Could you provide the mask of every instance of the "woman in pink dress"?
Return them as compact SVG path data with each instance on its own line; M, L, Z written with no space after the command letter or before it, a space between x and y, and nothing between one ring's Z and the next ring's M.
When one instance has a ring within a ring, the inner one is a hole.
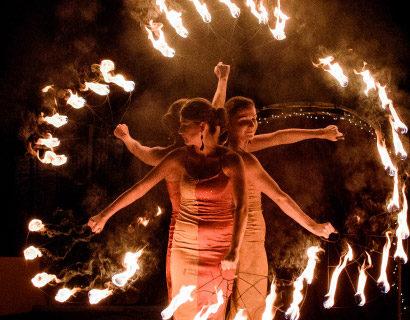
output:
M88 224L94 232L101 232L109 218L121 209L140 198L161 180L179 181L181 194L178 215L176 221L171 256L172 297L176 296L183 285L196 285L195 299L180 306L174 316L175 320L191 319L206 306L217 302L217 291L222 290L224 301L217 311L207 319L223 320L226 303L231 291L231 285L237 262L239 258L238 253L245 229L247 212L247 190L243 162L240 156L217 143L221 127L225 120L225 109L214 109L208 100L196 98L188 101L181 111L181 124L179 132L186 145L171 152L141 180L125 192L97 215L90 218Z

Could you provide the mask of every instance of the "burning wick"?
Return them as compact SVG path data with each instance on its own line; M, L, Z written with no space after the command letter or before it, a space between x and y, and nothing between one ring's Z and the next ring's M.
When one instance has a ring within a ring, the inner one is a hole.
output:
M31 220L28 227L29 231L37 232L38 231L43 231L45 230L45 226L43 224L41 220L37 219L32 219L34 220Z
M274 280L274 278L271 283L270 292L265 301L265 308L264 312L262 316L262 320L272 320L274 317L276 313L276 308L274 313L273 311L275 301L277 296L276 293L276 284Z
M164 34L162 30L161 30L163 26L161 23L153 23L151 19L149 27L145 27L145 28L148 33L148 39L151 40L152 44L153 44L154 48L161 52L165 57L174 57L175 53L175 51L173 48L169 47L165 40ZM154 38L154 32L157 36L157 39Z
M246 6L250 8L253 15L258 18L259 24L267 24L268 22L268 15L265 7L263 6L262 1L260 2L259 7L259 11L257 10L255 2L252 0L247 0L246 5Z
M60 145L60 142L58 138L54 138L50 133L47 133L47 138L39 138L36 142L37 145L43 145L51 149Z
M62 303L66 301L77 292L81 290L80 288L75 288L71 289L65 288L61 288L57 293L55 297L55 300Z
M108 289L102 289L104 290L98 289L93 289L89 291L88 295L90 304L96 304L102 300L103 299L113 294L113 291Z
M69 89L66 90L71 94L67 100L67 104L69 104L76 109L80 109L80 108L84 107L84 106L86 102L84 98L80 97L76 94L75 94Z
M42 89L43 94L44 93L45 93L52 89L54 90L53 86L55 85L49 85L45 87Z
M349 82L348 78L343 74L343 70L342 69L338 63L331 64L331 62L335 59L331 56L329 56L326 58L319 59L320 62L318 64L312 63L315 67L320 67L324 70L328 72L335 78L339 81L339 84L343 87L347 87Z
M181 286L181 288L178 294L171 301L170 305L165 309L161 312L161 315L162 319L170 319L178 308L179 306L188 301L193 301L193 299L191 296L192 291L197 287L193 285L189 285L191 286Z
M139 217L137 220L139 224L143 225L145 227L148 225L149 221L150 220L143 217Z
M103 60L100 65L100 70L103 76L105 82L110 83L114 83L123 88L126 92L130 92L134 90L135 86L135 84L133 81L129 81L125 80L123 76L119 74L115 75L114 76L113 72L115 68L113 61L109 60Z
M33 260L37 258L37 257L41 257L42 255L41 251L33 246L30 246L24 250L24 255L26 260Z
M385 141L382 137L382 135L380 131L379 130L375 130L376 135L377 139L377 146L380 157L385 169L388 173L390 176L394 176L396 171L397 171L394 165L393 164L386 147Z
M382 265L381 263L380 275L377 281L377 285L380 290L384 293L385 293L389 292L390 288L389 281L388 283L386 271L388 260L389 251L391 246L391 242L390 237L391 231L388 231L384 234L386 234L386 242L383 248Z
M142 255L143 250L141 249L135 253L129 252L126 253L124 260L124 264L127 270L123 273L117 274L112 277L112 282L116 285L120 287L122 287L126 284L127 280L133 276L137 270L141 269L140 268L137 262L138 262L138 258Z
M165 3L165 0L156 0L156 5L160 6L160 11L165 13L167 19L170 23L177 33L179 35L184 38L186 38L187 37L189 33L185 28L182 23L182 21L181 17L182 13L172 10L168 10L168 9Z
M217 301L216 303L209 306L206 311L202 314L203 310L207 307L205 306L203 306L201 310L198 312L194 319L195 320L204 320L208 319L211 314L215 314L218 310L220 306L224 303L223 295L223 291L221 289L218 293L217 291ZM216 287L215 290L216 292Z
M210 23L212 19L210 14L205 3L202 3L198 0L191 0L194 4L197 11L201 16L204 22L206 23Z
M220 2L224 3L229 9L233 18L238 18L240 15L240 9L233 3L228 0L220 0Z
M38 274L34 277L31 280L34 286L40 288L52 281L54 281L57 283L61 282L61 280L57 279L56 275L50 274L44 272Z
M365 251L367 258L368 263L366 266L366 259L364 259L364 261L362 265L359 269L359 277L358 282L357 291L354 297L357 305L362 306L364 305L366 301L364 293L365 284L367 279L366 270L367 269L372 267L372 263L370 255Z
M276 8L275 6L274 15L277 18L276 25L275 29L270 29L275 39L279 40L283 40L287 37L286 36L284 31L286 20L290 19L280 10L280 0L278 0L278 5Z
M46 164L50 164L50 163L55 166L59 166L65 164L67 161L67 157L64 155L58 155L53 152L54 151L47 151L45 152L44 157L42 160L39 156L39 154L37 151L37 157L42 163Z
M348 252L342 258L341 256L339 264L336 268L333 273L331 280L329 292L324 296L328 299L326 299L323 304L326 309L330 308L334 305L334 301L335 293L337 285L338 278L342 270L346 267L347 261L347 260L351 261L353 258L353 252L349 244L348 246Z
M362 76L363 80L367 86L367 87L364 91L365 95L368 96L368 94L369 90L373 89L376 90L376 86L375 82L373 78L370 74L370 72L369 70L365 70L362 72L358 72L355 70L354 69L354 73ZM366 66L366 63L365 64Z
M52 116L46 116L45 118L43 112L42 115L40 119L42 121L44 121L58 128L62 126L68 122L68 120L67 116L61 115L60 115L57 113Z
M100 95L107 95L110 93L110 89L108 85L91 82L85 82L85 89L83 90L91 90L96 93Z

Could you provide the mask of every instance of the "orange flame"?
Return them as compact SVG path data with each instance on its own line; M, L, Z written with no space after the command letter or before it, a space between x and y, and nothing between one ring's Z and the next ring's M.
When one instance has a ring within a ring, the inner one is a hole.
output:
M405 191L405 184L403 184L402 191L403 202L402 209L399 213L398 216L398 223L401 224L401 238L403 239L407 239L409 236L409 228L407 223L408 205L406 196Z
M34 277L31 280L34 286L40 288L52 281L54 281L57 283L61 282L61 280L57 279L56 275L50 274L44 272L38 274Z
M388 261L390 246L391 248L391 241L389 236L391 233L391 231L388 231L384 234L386 234L386 242L383 248L382 265L381 263L380 275L377 281L377 285L381 290L383 293L387 293L390 289L390 286L387 277L386 270Z
M386 171L388 171L388 172L390 176L394 176L396 169L392 162L386 147L385 141L382 137L381 133L379 130L375 130L375 131L377 138L377 146L380 157Z
M75 288L71 289L65 288L61 288L57 293L55 297L55 300L59 302L64 302L66 301L72 296L76 293L82 289L78 288Z
M162 214L162 211L160 207L158 205L158 210L156 214L156 216L158 216Z
M262 320L271 320L274 318L275 314L275 312L273 312L274 304L275 301L277 296L276 291L276 284L274 280L274 278L271 283L270 292L265 301L265 308L264 312L262 316Z
M395 150L395 154L397 155L403 160L407 158L407 154L404 148L397 132L394 128L394 122L392 118L393 117L389 117L389 120L392 127L392 130L393 142Z
M59 127L60 127L68 122L67 116L61 115L60 115L57 113L50 117L50 116L43 117L43 115L40 119L58 128Z
M137 270L141 269L140 268L138 264L138 259L142 254L143 250L141 249L135 253L129 252L126 253L124 260L124 266L126 267L126 271L122 273L114 275L112 278L112 282L116 285L120 287L122 287L126 284L127 280L133 276Z
M103 299L113 294L113 291L108 289L93 289L89 291L88 295L90 304L96 304L102 300Z
M92 82L85 82L85 89L83 90L91 90L96 93L100 95L108 95L110 91L110 89L108 85Z
M28 227L29 231L35 231L33 232L40 231L44 231L45 229L45 227L41 220L37 219L32 219L29 224Z
M205 3L202 3L198 0L191 0L194 4L197 11L201 16L203 21L206 23L210 23L212 19L210 14Z
M165 40L163 31L161 30L163 26L161 23L154 23L150 20L150 26L145 28L148 33L148 39L151 40L152 44L153 44L154 48L161 52L165 57L172 57L175 55L175 51L173 48L169 47ZM158 34L157 39L154 38L153 32L157 33Z
M234 319L235 320L247 320L247 315L246 317L245 310L243 309L239 309Z
M113 72L115 68L113 61L109 60L103 60L100 65L100 70L103 76L105 82L110 83L112 82L121 87L127 92L129 92L133 91L135 87L135 83L133 81L129 81L125 80L123 76L119 74L115 75L114 76Z
M407 127L400 119L396 111L393 106L393 104L389 104L389 109L394 120L393 125L394 130L401 134L405 134L408 132L408 128Z
M328 72L335 78L339 81L339 84L343 87L347 87L349 82L348 77L343 74L343 70L342 69L338 63L331 64L331 62L335 59L331 56L328 56L328 57L320 59L318 60L321 61L317 64L313 63L314 67L320 67L324 70Z
M53 138L51 134L49 133L47 133L47 138L39 138L36 143L38 145L43 145L51 149L60 145L60 142L58 138Z
M168 9L165 3L165 0L156 0L156 3L159 7L161 12L164 12L168 21L169 21L171 25L175 30L177 34L184 38L186 38L187 37L189 33L185 27L183 26L181 17L182 13L172 10L168 10Z
M80 109L80 108L84 107L84 106L86 102L84 98L80 97L76 94L75 94L69 89L66 90L70 93L70 96L67 101L67 104L69 104L76 109Z
M294 281L294 286L293 301L288 309L285 313L286 318L293 320L297 320L300 316L299 305L302 300L303 300L303 296L301 292L303 288L303 283L306 278L307 283L311 284L313 277L314 271L316 264L317 259L318 261L317 253L324 250L319 247L312 246L307 251L308 259L309 257L307 266L300 276Z
M33 260L37 258L37 257L41 257L42 255L41 251L33 246L30 246L24 250L24 255L26 260Z
M361 72L356 72L358 71L354 70L355 74L359 74L362 76L363 80L367 86L365 90L364 91L367 97L368 95L369 90L373 89L376 90L376 86L374 78L371 75L369 70L365 70Z
M359 306L363 306L364 305L366 301L364 293L364 290L367 278L366 271L368 268L372 267L372 263L370 255L365 251L367 258L368 263L366 266L366 259L364 259L364 261L362 265L359 269L359 276L357 290L355 297L356 302Z
M191 286L182 286L178 294L171 301L170 305L165 309L161 312L162 319L168 319L172 317L175 311L176 310L177 310L179 306L188 301L193 301L193 299L191 296L192 291L197 287L193 285L189 285Z
M37 152L37 157L41 162L46 164L50 164L50 163L55 166L59 166L65 164L67 160L67 157L64 155L56 155L54 152L50 151L46 151L43 159L40 159L39 155Z
M402 239L403 241L402 235L403 231L402 230L403 227L401 223L400 222L396 230L396 244L397 242L396 250L394 254L394 258L396 261L400 261L402 264L406 264L408 260L408 258L404 250Z
M268 16L266 8L263 6L262 2L259 4L259 8L257 8L255 2L252 0L247 0L246 5L246 6L250 8L253 15L257 18L258 18L259 24L267 24L268 22Z
M326 309L330 308L334 305L334 301L335 293L337 285L338 278L342 270L346 267L347 261L347 260L351 261L353 258L353 252L349 244L348 246L348 251L344 256L342 262L342 258L341 256L339 264L336 268L333 273L331 280L329 292L324 296L328 299L326 299L323 304Z
M52 89L54 89L53 86L55 85L49 85L45 87L42 89L43 94L44 93L45 93Z
M397 168L395 168L394 173L394 186L392 199L390 201L387 206L388 211L391 212L395 211L395 210L399 209L399 183L398 172Z
M216 303L209 306L208 307L206 311L206 312L203 313L204 309L208 306L203 306L201 310L198 312L194 319L195 320L206 320L212 314L216 313L221 305L224 303L223 295L223 291L221 289L218 293L217 291L217 301Z
M229 0L220 0L220 2L224 3L229 9L231 13L232 17L237 18L240 16L240 9L233 3Z
M284 30L286 22L289 18L280 10L280 0L278 0L278 6L274 8L276 9L274 11L274 15L277 19L275 29L270 29L271 33L273 34L274 38L278 40L282 40L286 38L286 36Z
M139 224L143 225L145 227L148 225L149 221L149 219L147 219L144 217L139 217L137 220Z

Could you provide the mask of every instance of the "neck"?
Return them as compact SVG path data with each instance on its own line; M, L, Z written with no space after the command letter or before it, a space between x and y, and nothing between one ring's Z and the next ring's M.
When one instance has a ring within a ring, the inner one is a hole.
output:
M231 148L235 149L239 149L243 151L248 152L248 150L249 140L245 139L240 139L231 135L229 135L229 140L228 138L229 143L228 143Z

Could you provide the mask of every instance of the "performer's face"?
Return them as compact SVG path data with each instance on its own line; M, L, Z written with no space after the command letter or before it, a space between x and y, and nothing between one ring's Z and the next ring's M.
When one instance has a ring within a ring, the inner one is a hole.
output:
M243 108L230 117L229 122L229 133L234 136L238 139L252 139L254 136L258 125L257 118L256 109L252 104L251 106Z
M201 122L197 121L188 120L182 117L181 118L181 124L178 133L180 134L183 139L185 144L188 145L200 145L201 143L201 131L202 127L201 126Z

